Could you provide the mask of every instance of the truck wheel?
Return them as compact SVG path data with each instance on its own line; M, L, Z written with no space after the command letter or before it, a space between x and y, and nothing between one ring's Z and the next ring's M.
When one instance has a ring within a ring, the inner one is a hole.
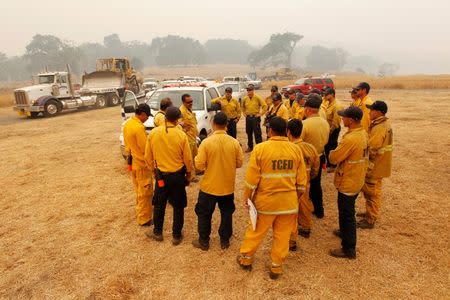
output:
M120 103L120 99L117 94L111 94L110 96L109 94L108 101L108 106L116 106Z
M44 109L44 116L47 117L52 117L57 115L61 111L60 106L59 106L57 101L53 100L50 100L45 104Z
M98 95L96 99L96 105L95 103L96 108L104 108L106 105L106 97L103 95Z

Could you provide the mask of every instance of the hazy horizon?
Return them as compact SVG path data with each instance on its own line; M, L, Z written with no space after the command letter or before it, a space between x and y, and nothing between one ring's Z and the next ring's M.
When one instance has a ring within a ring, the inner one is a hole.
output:
M123 41L137 40L148 43L155 37L169 34L192 37L203 43L209 39L220 38L244 39L254 46L263 46L273 33L289 31L304 35L298 46L314 45L318 44L329 47L342 47L352 55L370 55L382 61L399 64L399 74L416 73L450 73L450 2L442 0L428 1L369 1L365 0L357 2L347 0L337 1L324 0L320 1L304 1L282 0L276 2L277 6L257 1L239 1L231 0L214 3L205 0L188 2L175 0L170 2L136 0L130 3L117 2L111 3L105 0L68 2L44 0L27 3L25 9L23 2L8 2L3 5L5 14L0 20L0 35L2 39L0 50L9 56L22 55L26 46L35 34L51 34L72 42L78 45L85 42L103 42L103 37L112 33L117 33Z

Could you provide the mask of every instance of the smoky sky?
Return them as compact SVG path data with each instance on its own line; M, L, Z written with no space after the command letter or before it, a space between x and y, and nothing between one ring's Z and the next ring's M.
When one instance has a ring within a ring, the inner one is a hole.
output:
M33 1L6 1L2 2L2 13L0 19L0 51L10 56L23 54L27 44L35 34L52 34L77 44L85 42L102 42L104 36L116 32L123 41L138 40L150 43L153 37L171 34L192 37L203 43L211 38L231 38L248 40L253 46L260 46L267 42L272 33L289 31L305 35L299 45L313 45L318 44L329 47L343 47L353 55L372 55L384 61L400 64L402 73L450 73L450 1L446 0L411 1L367 0L354 1L346 0L298 0L258 1L254 0L188 1L172 0L160 1L128 0L130 1L101 0L53 1L49 0Z

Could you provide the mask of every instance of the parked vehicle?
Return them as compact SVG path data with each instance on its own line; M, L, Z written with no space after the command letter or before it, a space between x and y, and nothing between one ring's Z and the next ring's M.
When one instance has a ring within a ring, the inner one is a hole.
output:
M256 72L251 72L247 74L246 79L247 77L246 85L253 84L256 90L257 89L261 89L262 87L262 83L260 79L258 79Z
M158 86L159 81L157 79L153 78L144 78L142 86L145 92L146 93L147 93L152 90L155 90Z
M219 85L218 83L217 88L222 97L225 93L225 89L228 87L232 88L232 96L238 100L241 104L241 99L245 97L246 95L246 86L241 82L225 82L220 84Z
M111 106L118 105L121 101L125 90L130 90L139 95L141 91L139 80L135 71L130 65L129 60L125 58L105 58L101 59L97 59L96 66L96 71L88 74L84 74L82 78L82 86L80 90L81 96L88 96L95 97L100 106L104 104Z
M289 68L282 68L278 70L273 74L268 76L263 77L262 80L265 81L271 81L290 80L294 80L297 76L293 70Z
M127 119L134 115L135 110L138 104L144 101L150 106L152 115L144 124L145 128L148 133L154 128L154 116L159 110L161 100L168 97L172 100L173 104L178 107L182 105L181 96L186 93L192 96L193 100L193 111L196 115L197 121L197 126L199 134L198 140L198 144L212 132L211 122L217 108L218 107L211 104L212 99L219 97L219 92L216 87L196 86L188 86L179 84L180 86L163 87L156 90L153 93L150 97L144 100L143 98L139 99L132 91L126 91L122 105L122 117L123 121L120 136L120 142L122 155L126 158L123 136L123 127Z
M96 98L88 96L81 97L76 93L71 79L69 67L67 71L39 73L34 79L34 85L26 87L19 88L14 91L15 101L14 110L19 112L20 115L24 115L30 117L36 117L41 113L46 117L52 117L67 109L73 109L83 107L94 106L101 107L106 104L98 103Z
M309 94L311 90L316 88L317 89L322 90L325 86L328 87L334 88L334 83L332 79L330 78L312 77L308 77L306 78L302 78L296 81L294 84L283 87L282 87L281 91L284 92L294 89L295 91L300 92L304 94Z

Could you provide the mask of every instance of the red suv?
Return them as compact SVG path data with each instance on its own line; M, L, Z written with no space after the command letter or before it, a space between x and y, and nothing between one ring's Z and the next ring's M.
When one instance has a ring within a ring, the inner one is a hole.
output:
M283 87L282 88L281 90L283 93L291 89L293 89L298 92L300 92L303 94L309 94L312 89L317 89L321 91L324 87L329 87L334 88L334 82L329 78L313 77L309 77L307 78L302 78L293 83L294 84Z

